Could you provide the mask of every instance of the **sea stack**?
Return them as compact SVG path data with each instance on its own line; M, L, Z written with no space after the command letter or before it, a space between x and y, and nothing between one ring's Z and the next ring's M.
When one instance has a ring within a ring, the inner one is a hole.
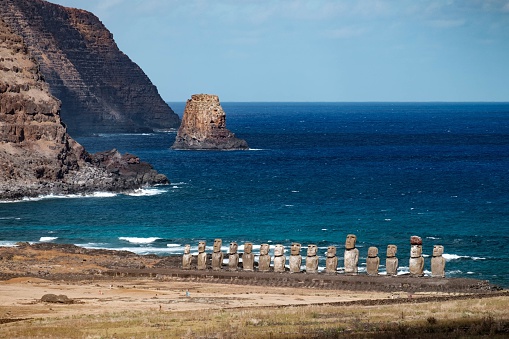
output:
M168 183L166 176L157 173L149 164L141 162L139 158L132 155L121 155L115 150L94 155L87 153L83 147L69 136L60 118L60 101L50 94L48 86L39 70L39 65L31 55L21 36L15 34L11 28L4 20L0 18L0 199L16 199L51 194L72 194L99 191L125 191L134 189L146 184L159 184Z
M226 128L226 115L221 106L217 95L203 94L194 94L187 102L183 116L181 125L172 148L179 150L246 150L249 148L246 141L235 137L235 135Z

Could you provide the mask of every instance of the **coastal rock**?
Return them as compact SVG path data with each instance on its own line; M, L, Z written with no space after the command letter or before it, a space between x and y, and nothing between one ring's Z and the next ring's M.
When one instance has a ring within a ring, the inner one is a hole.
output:
M179 118L163 100L155 87L137 64L130 60L128 56L121 52L114 41L113 36L96 16L89 12L73 8L64 7L41 0L1 0L0 15L11 27L14 32L22 37L30 53L39 63L41 72L38 76L43 77L49 85L50 93L62 101L61 115L72 135L81 135L95 133L138 132L179 127Z
M172 148L180 150L247 150L248 146L246 141L235 137L235 135L226 128L226 115L221 106L217 95L201 94L195 94L187 101L181 125Z
M48 85L44 82L35 59L30 54L21 37L13 32L8 24L0 19L0 199L16 199L51 194L77 194L98 191L121 191L132 190L147 185L168 183L167 178L153 170L150 165L131 155L122 156L115 150L101 154L91 155L78 143L68 135L66 127L60 120L60 101L49 93Z

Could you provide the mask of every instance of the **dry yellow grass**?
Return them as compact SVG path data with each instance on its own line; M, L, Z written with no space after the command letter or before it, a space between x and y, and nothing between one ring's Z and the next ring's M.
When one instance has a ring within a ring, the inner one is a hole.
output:
M316 305L281 307L244 308L192 311L168 311L155 309L148 311L129 311L87 315L75 315L59 318L41 318L3 324L0 336L7 338L196 338L303 338L366 336L372 335L378 337L388 333L412 336L411 333L420 333L421 338L428 334L434 338L458 334L458 328L467 336L475 336L480 334L503 337L509 330L509 315L507 311L509 296L499 296L490 298L373 306L361 306L357 305L345 306Z

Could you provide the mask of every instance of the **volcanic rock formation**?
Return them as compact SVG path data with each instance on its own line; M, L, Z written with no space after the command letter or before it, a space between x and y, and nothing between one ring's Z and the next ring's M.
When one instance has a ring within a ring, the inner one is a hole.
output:
M118 49L112 35L95 15L87 11L60 6L41 0L0 0L0 17L9 24L14 32L23 37L29 51L36 59L40 65L42 74L49 85L51 93L62 101L61 115L72 135L82 135L95 133L134 132L150 131L160 129L179 128L179 118L161 98L156 88L140 68Z
M226 115L221 106L217 95L201 94L195 94L187 102L182 121L172 148L183 150L245 150L249 148L246 141L235 137L235 135L226 128Z
M4 21L0 18L0 199L17 199L27 196L35 196L43 194L56 194L83 193L100 190L113 191L131 190L148 184L167 183L167 178L153 170L149 164L140 162L137 157L127 154L122 156L115 150L108 152L91 155L79 144L67 134L65 125L60 120L60 102L49 93L48 86L43 80L35 59L30 56L21 36L14 33Z

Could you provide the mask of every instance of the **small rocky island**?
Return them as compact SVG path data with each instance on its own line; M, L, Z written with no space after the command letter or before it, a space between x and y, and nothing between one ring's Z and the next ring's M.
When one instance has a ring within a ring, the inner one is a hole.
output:
M238 138L226 128L226 115L220 104L219 99L217 95L203 94L194 94L187 102L183 116L181 125L172 148L179 150L245 150L249 149L248 145L246 141Z
M30 53L21 36L15 33L4 20L0 18L0 200L15 199L52 194L78 194L99 191L111 191L118 192L136 189L148 185L169 183L165 175L159 174L147 163L142 162L136 156L128 154L122 155L116 150L94 154L90 154L67 133L66 127L60 119L61 102L50 94L48 86L39 70L39 65Z

